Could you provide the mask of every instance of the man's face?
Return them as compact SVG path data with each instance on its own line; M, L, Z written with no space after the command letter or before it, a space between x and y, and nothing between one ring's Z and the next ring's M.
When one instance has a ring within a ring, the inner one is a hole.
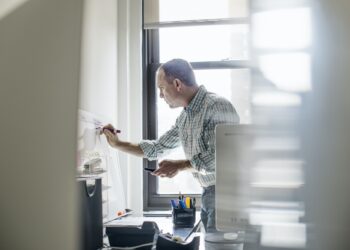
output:
M170 108L175 108L180 106L178 102L179 101L178 96L179 98L179 94L176 88L174 83L170 83L166 81L165 75L163 70L161 68L158 72L157 77L157 87L159 88L160 94L160 98L163 98Z

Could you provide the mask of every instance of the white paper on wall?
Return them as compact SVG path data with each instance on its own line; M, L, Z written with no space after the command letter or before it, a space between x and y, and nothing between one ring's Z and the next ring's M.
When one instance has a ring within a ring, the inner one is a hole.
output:
M117 218L121 213L125 213L126 205L126 201L120 169L118 152L110 147L104 135L100 135L99 130L103 125L110 123L109 121L86 111L79 110L78 115L78 127L77 150L77 176L86 178L97 174L101 175L102 179L103 219L104 223ZM93 169L88 170L83 166L93 162L97 162Z

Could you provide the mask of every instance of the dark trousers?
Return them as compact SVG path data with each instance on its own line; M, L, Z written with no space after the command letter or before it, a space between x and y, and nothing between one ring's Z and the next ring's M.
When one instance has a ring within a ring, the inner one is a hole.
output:
M215 185L214 185L204 188L203 187L202 197L201 218L203 224L205 228L206 232L216 231L216 223L215 219L216 215L215 208Z

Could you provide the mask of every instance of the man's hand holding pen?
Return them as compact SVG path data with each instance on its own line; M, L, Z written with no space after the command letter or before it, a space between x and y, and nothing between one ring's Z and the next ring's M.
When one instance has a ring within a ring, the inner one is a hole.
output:
M99 127L100 133L105 135L107 140L110 145L111 146L121 151L132 154L141 157L145 156L140 146L137 144L120 140L119 139L117 135L119 133L121 133L121 131L116 129L110 124L107 125L100 128Z
M180 171L191 168L190 162L187 160L163 160L163 161L159 163L159 168L152 172L151 174L157 176L162 177L166 177L171 178L177 175L179 171Z
M101 129L100 134L105 134L106 138L108 142L111 146L116 148L117 147L119 143L119 139L117 135L117 133L120 133L121 131L116 129L110 124L108 124Z

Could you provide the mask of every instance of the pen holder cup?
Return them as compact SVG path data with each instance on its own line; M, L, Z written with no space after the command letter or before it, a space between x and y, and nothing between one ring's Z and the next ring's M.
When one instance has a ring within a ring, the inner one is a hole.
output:
M172 211L172 217L174 226L179 227L191 227L194 225L196 218L196 208L194 207L192 208L173 208Z

